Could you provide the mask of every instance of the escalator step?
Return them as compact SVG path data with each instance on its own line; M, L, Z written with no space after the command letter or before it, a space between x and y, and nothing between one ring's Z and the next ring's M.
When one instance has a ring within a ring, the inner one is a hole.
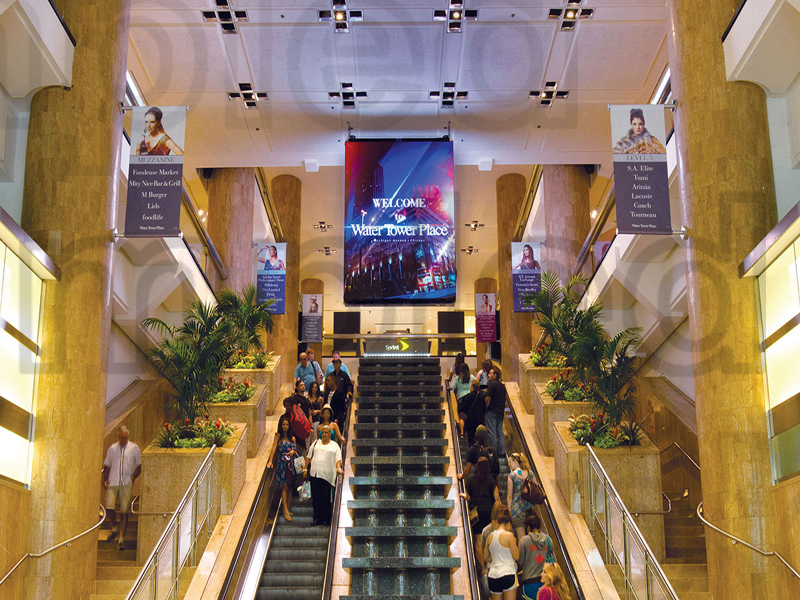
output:
M285 587L316 588L321 591L324 579L324 572L319 574L300 573L296 574L290 573L274 573L262 574L260 581L259 587L263 588L278 587Z
M464 600L464 595L384 595L382 594L378 597L382 600ZM344 595L339 597L339 600L369 600L377 597L373 595Z
M268 562L294 561L298 559L298 551L292 547L277 548L279 547L271 547L269 551ZM315 549L303 549L303 555L306 560L313 561L327 561L327 547L321 550Z
M324 573L326 561L322 560L303 560L298 556L296 560L266 561L264 571L264 573Z
M297 550L302 549L311 549L316 550L321 549L326 550L328 545L328 537L327 532L325 537L314 537L300 536L297 531L292 531L277 535L273 539L273 543L278 544L286 544Z
M256 593L255 600L319 600L321 596L321 588L299 588L278 587L274 588L259 588Z

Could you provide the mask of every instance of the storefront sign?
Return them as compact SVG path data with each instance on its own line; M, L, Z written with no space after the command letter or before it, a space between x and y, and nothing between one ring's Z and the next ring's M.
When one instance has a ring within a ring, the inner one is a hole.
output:
M524 293L537 293L541 287L540 243L535 242L511 242L512 272L513 307L514 312L534 312L533 306L523 306L521 300Z
M183 169L183 150L186 114L186 107L137 107L133 110L131 150L128 177L128 187L125 230L125 237L172 237L180 235L181 186Z
M273 243L269 244L259 244L258 248L256 270L256 284L259 302L271 299L276 300L271 309L272 314L285 314L286 265L285 267L286 243Z
M617 224L617 232L628 234L672 234L667 163L665 143L664 107L657 105L638 106L611 106L611 123L612 135L615 142L613 153Z

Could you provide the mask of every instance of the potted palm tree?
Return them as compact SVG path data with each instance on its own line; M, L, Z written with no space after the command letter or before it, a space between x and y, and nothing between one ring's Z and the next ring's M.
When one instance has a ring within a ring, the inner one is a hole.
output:
M584 331L600 331L599 320L603 308L598 304L584 309L580 308L581 295L588 282L583 274L574 275L566 285L562 286L559 277L554 272L544 271L541 277L541 288L537 293L523 295L522 304L535 307L537 322L544 333L544 341L527 356L521 355L521 380L520 384L523 400L528 410L534 414L535 431L546 455L553 456L552 422L567 420L569 415L589 411L590 404L588 388L583 380L583 366L574 357L573 342Z
M640 365L640 358L634 353L640 342L639 328L629 328L611 337L602 329L590 328L581 331L572 344L571 353L576 368L581 370L587 386L591 409L577 416L553 423L552 439L558 485L572 506L573 512L582 512L585 518L591 518L588 503L588 456L585 445L591 446L629 510L642 513L637 522L656 555L663 557L664 542L663 515L655 514L662 509L660 458L658 449L633 419L637 403L635 377Z

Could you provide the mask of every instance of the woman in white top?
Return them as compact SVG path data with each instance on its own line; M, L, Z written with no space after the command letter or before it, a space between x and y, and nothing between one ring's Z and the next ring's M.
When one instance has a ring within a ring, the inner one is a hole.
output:
M492 600L515 600L518 583L516 575L517 569L516 562L519 558L519 551L516 539L511 530L511 515L504 511L498 518L498 528L490 534L487 539L484 553L488 567L488 585Z
M331 426L322 424L318 428L320 439L313 443L306 456L306 466L311 479L311 489L313 512L313 518L312 525L330 525L332 514L332 489L336 482L337 474L344 474L341 466L342 456L340 446L335 442L331 441Z

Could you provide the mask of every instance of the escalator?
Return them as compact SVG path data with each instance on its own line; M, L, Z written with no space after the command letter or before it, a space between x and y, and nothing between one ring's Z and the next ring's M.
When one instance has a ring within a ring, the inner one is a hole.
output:
M565 543L548 500L545 500L545 504L535 507L543 525L543 531L552 538L556 562L561 566L570 589L570 597L574 600L585 600L585 596L578 580L574 566L567 552ZM541 485L541 480L531 453L525 440L513 407L507 399L505 410L504 428L506 452L510 454L516 452L526 456L536 481ZM455 401L451 396L449 390L445 389L447 397L453 435L461 451L456 455L457 471L462 473L469 442L464 438L457 438L458 432L455 417ZM500 458L500 472L498 484L502 502L506 502L509 469L506 458ZM468 547L474 548L474 543L469 527L464 527L468 540ZM475 567L470 560L471 579L476 578ZM486 597L473 593L475 600ZM463 491L464 482L459 482L459 491ZM465 505L463 509L467 513Z

